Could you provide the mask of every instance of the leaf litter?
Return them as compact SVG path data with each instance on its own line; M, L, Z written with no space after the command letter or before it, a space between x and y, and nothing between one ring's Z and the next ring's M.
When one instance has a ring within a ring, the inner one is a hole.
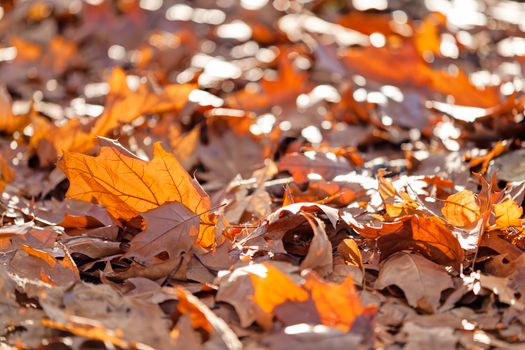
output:
M520 349L524 347L525 247L524 111L523 76L524 7L516 1L439 2L355 1L88 1L4 1L0 6L0 257L0 342L2 348L141 349L282 349L401 348Z

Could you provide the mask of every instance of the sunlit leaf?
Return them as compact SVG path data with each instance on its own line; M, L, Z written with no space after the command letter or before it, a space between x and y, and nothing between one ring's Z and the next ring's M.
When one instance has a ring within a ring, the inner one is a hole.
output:
M480 209L477 203L474 193L468 190L464 190L449 196L445 201L445 203L441 211L448 222L453 225L462 227L474 222L480 218Z
M137 157L114 141L105 139L101 141L102 145L99 156L93 157L78 153L66 152L58 164L70 181L70 186L67 193L67 197L90 202L95 200L106 207L109 213L116 218L130 219L142 213L157 207L165 203L174 201L182 203L195 214L201 215L201 223L199 231L199 243L204 246L212 246L215 241L213 222L209 220L210 201L208 196L196 181L190 177L174 156L164 150L160 144L155 144L153 160L147 162Z
M496 219L495 228L504 229L513 227L523 231L522 222L523 208L516 203L512 198L507 198L501 202L494 204L494 212Z

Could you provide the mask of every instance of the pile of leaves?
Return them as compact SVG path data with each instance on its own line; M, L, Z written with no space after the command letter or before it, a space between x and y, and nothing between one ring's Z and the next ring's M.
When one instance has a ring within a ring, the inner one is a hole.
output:
M399 1L276 0L166 1L158 0L72 1L58 0L18 1L3 1L0 8L0 192L0 342L4 348L65 349L276 349L407 348L522 349L525 345L525 231L523 209L525 190L525 140L523 58L525 5L512 1Z

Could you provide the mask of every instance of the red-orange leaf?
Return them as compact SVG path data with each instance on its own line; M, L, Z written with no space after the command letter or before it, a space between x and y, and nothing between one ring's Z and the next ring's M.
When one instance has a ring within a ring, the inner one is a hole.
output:
M458 241L449 229L439 218L431 216L428 217L416 215L403 217L404 225L398 231L380 236L378 243L383 259L398 251L409 249L414 250L424 255L431 260L444 265L452 265L458 268L464 257L464 253Z

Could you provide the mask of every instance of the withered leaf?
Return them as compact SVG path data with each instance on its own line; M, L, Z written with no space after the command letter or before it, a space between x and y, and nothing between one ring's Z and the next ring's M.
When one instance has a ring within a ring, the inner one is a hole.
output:
M397 231L379 236L378 245L381 251L382 256L386 257L398 251L406 249L412 249L424 255L431 260L444 265L451 265L458 269L463 260L464 252L459 243L450 230L438 217L426 216L413 215L403 217L403 227Z
M440 304L441 293L446 289L453 287L452 279L448 274L444 268L420 256L406 253L399 253L392 256L384 262L374 286L377 289L382 289L391 285L395 285L402 289L409 304L414 307L419 308L427 312L432 313L436 311Z
M12 103L11 98L8 93L6 89L3 85L0 85L0 132L12 133L20 130L30 123L30 117L27 115L14 115L12 111Z
M216 300L231 304L239 317L241 326L247 327L255 321L264 326L268 326L274 308L288 300L302 302L308 300L308 294L299 286L284 272L273 264L267 263L265 264L253 264L235 269L227 275L220 278ZM279 265L280 268L286 267Z
M302 213L312 228L314 235L310 244L307 255L301 263L300 267L303 269L312 269L323 275L331 273L333 269L332 244L329 240L325 230L324 223L320 219L309 213Z
M343 331L349 331L357 317L370 312L375 312L375 306L365 307L362 304L356 289L350 276L345 279L341 284L329 283L322 281L311 273L307 278L304 287L309 292L319 314L322 323L339 329Z
M238 350L242 349L242 345L238 338L225 321L216 315L202 302L188 291L181 287L177 287L176 292L179 299L178 309L181 313L189 315L191 319L193 328L202 328L212 336L220 339L227 350Z
M134 237L130 243L130 249L126 256L138 258L144 261L150 259L163 252L167 252L170 258L176 258L182 253L188 252L198 236L199 224L199 216L192 212L182 204L178 202L170 202L141 214L146 221L146 229Z

